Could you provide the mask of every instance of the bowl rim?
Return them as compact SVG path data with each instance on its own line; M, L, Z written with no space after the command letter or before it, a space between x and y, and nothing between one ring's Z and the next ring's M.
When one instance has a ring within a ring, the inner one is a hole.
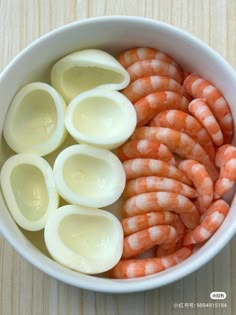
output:
M54 278L63 282L79 288L91 290L99 292L114 293L131 293L155 289L174 282L185 277L198 269L211 260L217 254L218 254L234 235L236 231L236 219L230 226L223 238L214 245L206 256L202 255L193 261L193 263L185 268L185 261L181 263L182 267L176 273L176 268L172 266L171 271L166 276L165 271L159 274L161 276L157 280L151 276L147 276L142 278L121 280L115 279L95 278L99 281L93 281L94 276L79 274L79 278L76 277L77 272L68 271L69 275L64 267L60 266L49 258L43 254L22 235L22 239L14 237L14 231L9 230L4 226L4 222L0 221L0 231L4 237L19 254L32 264L42 271ZM10 69L22 59L28 51L61 32L64 32L71 28L76 28L82 25L93 24L100 22L104 22L108 23L116 21L125 21L131 24L141 23L150 25L174 32L181 37L191 42L196 44L202 49L212 54L212 58L220 59L220 63L225 67L228 74L236 82L235 72L231 66L221 55L195 36L188 32L182 29L167 23L153 19L143 17L114 15L112 16L104 16L87 18L67 24L61 26L43 35L31 43L18 53L5 68L0 75L0 85ZM22 240L27 246L32 245L32 247L29 251L21 250L20 243ZM3 206L2 198L0 198L0 204ZM236 197L233 202L236 204ZM13 222L15 226L17 230L17 225ZM37 257L41 254L42 257Z

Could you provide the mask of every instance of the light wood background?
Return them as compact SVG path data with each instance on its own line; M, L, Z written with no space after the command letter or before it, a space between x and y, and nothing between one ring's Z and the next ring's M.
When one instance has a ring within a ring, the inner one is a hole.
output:
M0 239L0 315L58 315L70 315L74 314L93 315L143 315L202 314L225 314L230 315L236 314L236 237L232 240L230 244L209 263L193 274L175 283L162 288L145 292L125 295L102 294L74 288L54 280L32 266L17 254L1 236ZM149 17L173 24L194 34L207 43L225 57L236 70L236 0L134 0L130 1L122 0L0 0L0 72L18 52L38 37L59 26L83 18L106 15L132 15ZM211 291L223 291L227 293L226 307L204 307L200 305L192 309L190 303L207 303L212 302L209 296ZM181 304L177 307L175 303L185 303L183 309Z

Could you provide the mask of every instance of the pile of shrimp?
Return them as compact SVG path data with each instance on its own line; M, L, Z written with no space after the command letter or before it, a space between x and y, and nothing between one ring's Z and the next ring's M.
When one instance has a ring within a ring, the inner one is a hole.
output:
M132 278L145 276L162 271L175 265L190 256L196 248L205 243L215 232L223 222L229 210L229 205L223 198L232 188L236 180L236 147L230 144L233 136L233 121L230 108L220 90L208 81L196 74L184 72L178 64L169 56L152 48L134 48L120 54L117 59L130 74L130 84L122 92L133 104L137 114L137 126L131 138L117 150L117 155L123 163L127 180L124 194L125 200L121 210L123 217L121 221L124 234L123 256L118 263L110 272L110 276L114 278ZM145 256L148 251L150 257Z

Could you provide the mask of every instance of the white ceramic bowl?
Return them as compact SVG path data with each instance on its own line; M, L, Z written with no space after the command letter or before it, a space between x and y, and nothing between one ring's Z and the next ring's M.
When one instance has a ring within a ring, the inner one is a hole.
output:
M80 49L91 48L99 48L115 55L128 48L137 46L142 47L148 46L156 48L171 55L186 70L195 72L209 80L219 87L230 104L235 122L236 118L235 94L236 84L236 74L229 64L218 54L205 44L188 33L169 25L157 21L134 17L116 17L102 17L89 19L73 23L60 28L42 37L21 52L2 73L0 79L0 94L1 104L0 127L2 127L9 104L19 88L28 83L38 80L49 82L49 68L58 60L65 55ZM40 251L26 238L10 216L2 196L0 196L0 226L3 235L19 253L35 266L53 277L67 283L81 288L112 293L121 293L139 291L160 287L182 278L196 270L213 258L229 241L236 231L236 197L232 202L231 209L223 224L209 241L203 247L190 257L178 265L158 274L136 279L124 280L116 280L82 274L68 269L57 263ZM0 164L12 153L6 149L1 138ZM236 136L234 135L233 143L236 144Z

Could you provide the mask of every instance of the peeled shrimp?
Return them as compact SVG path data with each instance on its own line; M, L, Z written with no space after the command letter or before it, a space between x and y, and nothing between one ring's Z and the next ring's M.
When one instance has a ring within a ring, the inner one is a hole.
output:
M180 72L178 67L172 63L160 60L153 59L151 60L144 60L138 61L132 64L126 69L130 76L130 82L132 82L140 78L154 75L167 76L175 80L180 83L182 83L183 75L182 77L182 72L181 70Z
M184 158L188 159L192 159L197 161L204 165L208 171L209 174L213 181L215 182L218 177L218 172L214 164L210 159L206 152L199 143L195 142L191 137L184 133L175 130L170 128L156 127L137 127L132 136L132 139L154 139L166 145L171 151L176 153Z
M218 150L216 154L216 165L221 168L220 169L220 175L218 180L216 181L214 189L214 199L216 199L220 198L226 194L234 185L236 181L236 147L229 145L222 145Z
M230 143L232 139L233 131L234 129L232 116L230 108L228 104L219 89L215 87L208 81L195 74L190 74L184 81L183 85L187 93L194 98L205 98L208 106L209 106L220 126L224 136L224 143Z
M169 225L161 225L157 226L154 226L137 232L125 237L123 244L123 249L122 258L129 258L134 257L142 253L146 250L151 248L156 245L164 243L168 241L172 243L178 238L177 232L176 232L175 228Z
M183 87L176 81L175 80L168 77L160 76L149 76L142 78L138 79L127 86L122 92L132 103L136 102L147 95L155 92L164 91L171 91L184 95L185 91Z
M180 68L173 59L169 56L153 48L148 48L145 47L141 48L133 48L123 52L119 55L118 55L117 59L122 65L125 68L138 61L155 59L164 61L168 63L176 65Z
M174 226L178 217L175 213L167 211L163 211L159 212L150 212L133 216L132 217L124 218L121 222L123 230L125 236L129 235L138 231L146 229L152 226L161 225L170 225Z
M185 235L183 243L185 245L203 242L211 237L223 222L229 210L229 206L224 200L220 199L221 200L214 201L210 206L207 211L201 224L192 231L189 232Z
M185 233L186 228L182 220L177 215L176 221L172 224L171 224L175 229L178 235L179 236L172 241L169 241L169 240L163 243L158 245L156 249L156 257L160 257L163 256L168 255L176 251L180 247L182 243L183 237Z
M215 157L215 162L216 166L220 168L221 167L227 163L230 160L234 158L236 158L236 147L232 145L228 144L227 144L220 146L217 150L216 159Z
M162 91L158 92L152 93L142 98L134 104L137 116L137 126L142 126L146 124L154 117L159 113L164 110L171 109L178 109L187 113L188 109L189 100L184 96L178 93L170 91Z
M126 180L134 179L139 177L155 175L156 176L166 177L175 179L189 185L190 184L191 186L191 181L178 169L174 166L160 160L141 158L134 158L136 159L131 159L124 162L123 161L123 165L126 175Z
M121 259L115 267L111 269L109 273L112 278L120 278L125 279L130 278L141 277L153 274L167 269L179 263L184 260L191 255L192 251L190 247L182 247L175 252L167 256L158 258L134 259Z
M173 253L179 249L181 245L181 241L179 240L170 244L169 245L168 247L163 245L163 246L160 245L156 247L156 252L155 256L157 257L161 257L169 255Z
M179 214L182 220L187 227L191 229L195 227L199 224L200 217L197 209L195 205L189 199L182 195L172 192L150 192L137 195L130 198L125 201L121 209L122 213L124 217L128 217L149 212L158 211L172 211Z
M180 110L171 109L171 110L162 111L158 115L153 118L149 125L151 126L155 126L171 128L178 131L186 133L202 146L203 148L208 154L213 162L215 158L215 150L214 145L210 137L202 125L197 119L190 115Z
M179 181L175 180L171 178L154 176L148 176L146 177L141 177L128 181L126 185L124 193L126 197L132 197L132 196L147 192L164 191L168 191L178 193L183 195L187 197L188 198L196 198L197 194L196 190L189 186Z
M198 195L197 200L197 204L199 205L198 209L201 213L203 212L208 208L212 201L213 197L213 183L207 171L203 165L196 161L192 160L184 160L179 163L178 168L188 177L193 181L193 184L197 191Z
M126 160L140 157L141 158L148 158L159 159L163 161L167 162L171 164L175 164L175 160L172 153L171 152L168 148L168 147L162 144L155 140L152 140L144 139L142 140L132 140L127 142L118 148L117 153L117 155L121 161L125 161Z
M223 143L223 135L221 129L212 112L208 106L204 99L199 98L192 101L191 101L188 108L190 112L195 118L199 120L200 123L204 126L211 138L214 143L218 146L222 145Z

